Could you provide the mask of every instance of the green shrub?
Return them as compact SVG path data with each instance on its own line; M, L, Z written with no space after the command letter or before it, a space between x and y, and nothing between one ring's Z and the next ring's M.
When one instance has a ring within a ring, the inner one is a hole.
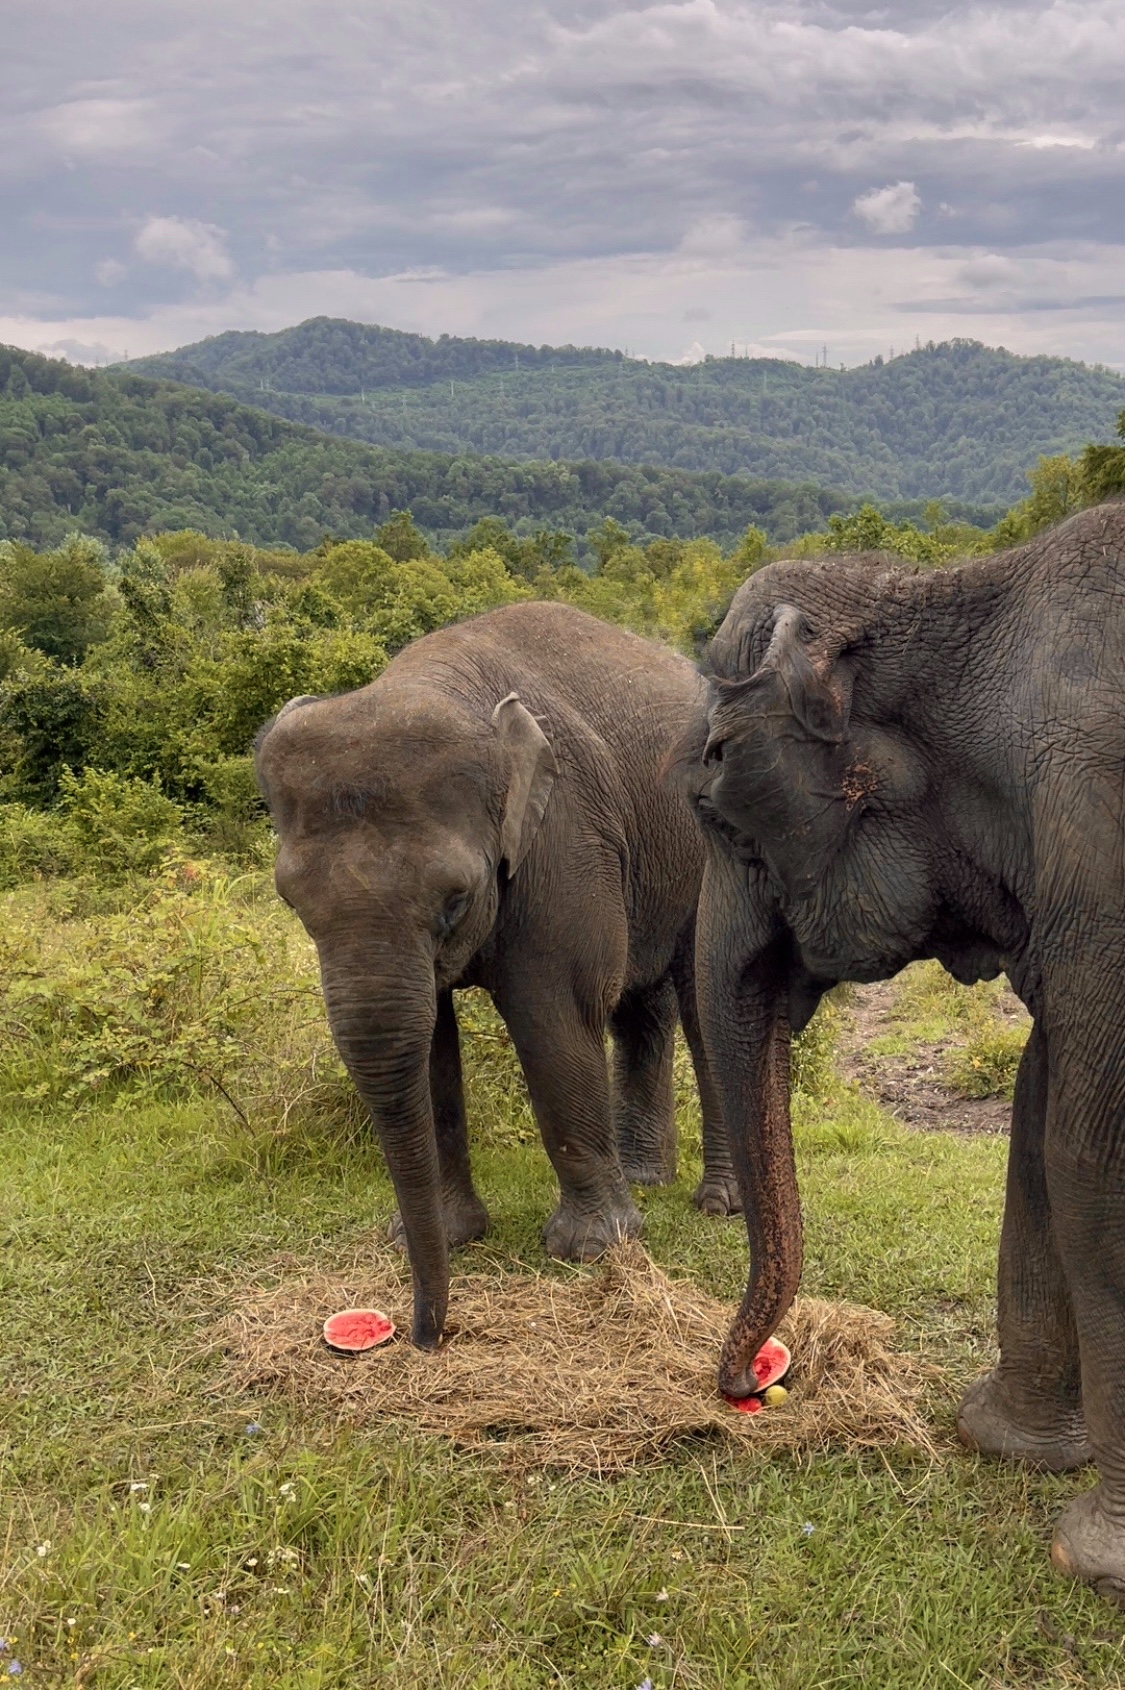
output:
M75 865L72 835L57 814L30 809L19 803L0 804L0 892L39 877L63 875L74 871Z
M948 1081L953 1090L966 1097L980 1099L994 1097L1012 1098L1017 1071L1028 1034L1027 1026L1009 1027L989 1016L976 1026L965 1044L954 1051L947 1065Z
M150 873L175 846L182 845L182 811L161 790L159 784L86 767L80 776L66 769L60 781L60 804L64 827L73 844L75 865L99 878L114 880L133 873Z
M71 535L55 550L41 554L24 545L11 541L0 542L0 628L14 630L26 644L64 663L79 662L89 646L105 638L114 606L107 591L106 550L100 541L76 533Z
M0 794L6 798L42 807L56 801L63 771L83 768L98 737L105 709L106 688L79 670L66 669L52 662L30 669L17 668L0 686Z
M0 1094L49 1103L123 1092L170 1097L219 1093L248 1127L262 1129L266 1140L285 1135L301 1122L343 1121L353 1131L363 1114L328 1034L312 945L289 912L252 877L232 878L212 863L179 862L118 907L85 915L61 914L42 887L7 894L0 922Z
M793 1041L791 1051L791 1086L793 1091L816 1101L826 1101L838 1084L835 1063L842 1004L846 988L838 988L824 997L808 1025Z

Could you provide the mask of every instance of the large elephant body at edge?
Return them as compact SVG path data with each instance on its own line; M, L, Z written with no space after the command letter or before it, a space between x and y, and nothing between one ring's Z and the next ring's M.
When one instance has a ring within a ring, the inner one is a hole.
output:
M511 1034L560 1188L560 1202L544 1233L551 1254L585 1260L641 1225L625 1179L652 1184L672 1177L675 1154L671 1056L678 1008L695 1061L703 1114L705 1169L695 1202L712 1214L737 1209L737 1187L696 1021L693 979L694 919L705 854L692 818L659 776L670 738L685 731L701 687L687 660L567 606L530 602L506 607L429 635L405 648L371 685L335 698L293 700L258 737L257 768L279 835L276 884L316 942L332 1035L377 1128L400 1208L396 1226L408 1249L414 1278L414 1342L432 1348L442 1336L448 1293L448 1249L483 1234L488 1216L471 1180L453 991L473 984L489 991ZM604 1043L607 1023L615 1039L615 1083L611 1101Z
M684 748L683 769L709 842L697 938L697 981L705 1039L734 1147L753 1256L749 1284L720 1361L723 1389L744 1392L750 1359L792 1301L801 1271L801 1221L788 1116L788 1042L835 981L884 979L915 958L936 957L964 983L1006 972L1034 1020L1017 1079L998 1279L999 1363L965 1395L958 1430L972 1448L1062 1471L1095 1459L1100 1483L1071 1502L1059 1522L1051 1555L1057 1566L1125 1599L1125 563L1122 504L1112 503L1082 513L1024 547L948 571L909 574L880 557L772 564L742 586L709 651L710 691Z

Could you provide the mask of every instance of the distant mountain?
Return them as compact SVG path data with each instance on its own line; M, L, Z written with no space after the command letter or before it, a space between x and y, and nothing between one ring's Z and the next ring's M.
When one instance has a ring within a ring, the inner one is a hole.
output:
M625 361L622 353L599 349L556 348L443 336L435 341L423 336L345 320L320 317L275 334L234 330L167 354L132 361L130 367L142 373L221 390L269 391L314 395L355 395L367 388L412 388L521 370L616 367Z
M335 319L317 318L276 334L230 333L130 365L129 369L217 390L295 421L396 449L484 453L510 458L591 459L817 483L884 500L954 499L994 514L1026 494L1025 473L1040 456L1075 451L1088 441L1111 438L1115 416L1125 403L1125 378L1109 370L1051 357L1022 357L970 341L951 341L843 372L778 360L721 358L686 367L624 359L620 352L419 336Z
M780 541L822 524L827 514L852 502L818 486L594 461L514 463L493 457L378 448L297 425L218 393L137 375L131 368L92 371L11 348L0 348L0 537L49 546L75 528L116 543L129 543L145 532L192 527L210 535L236 535L260 545L316 546L326 532L343 537L366 536L396 508L410 507L418 523L437 541L449 539L486 515L502 516L519 532L541 526L565 529L581 538L609 515L639 537L712 535L727 545L752 522Z

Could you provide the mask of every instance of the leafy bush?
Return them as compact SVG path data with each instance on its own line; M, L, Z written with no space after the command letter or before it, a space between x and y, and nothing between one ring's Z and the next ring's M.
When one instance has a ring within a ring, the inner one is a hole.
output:
M988 1017L974 1028L966 1043L952 1053L947 1066L948 1083L960 1095L971 1098L1003 1097L1010 1100L1013 1096L1017 1071L1028 1034L1027 1027L1011 1027Z
M864 504L859 511L849 515L832 514L828 519L828 532L822 543L824 552L846 552L885 551L929 567L939 566L988 547L989 541L984 531L963 523L947 524L942 519L940 505L932 507L931 514L936 518L928 533L911 522L893 523L872 504Z
M824 997L808 1025L793 1041L791 1049L791 1085L793 1092L819 1102L828 1101L839 1084L835 1063L842 1005L846 998L846 988L837 988Z
M66 769L60 780L60 804L65 832L72 842L75 865L101 879L114 880L135 873L146 873L156 868L175 845L182 844L182 811L161 790L159 784L87 767L79 777Z
M56 550L39 554L24 544L0 542L0 628L16 632L25 644L65 663L78 662L90 645L105 637L113 607L107 589L105 547L98 540L72 533Z
M19 803L0 804L0 891L6 891L24 882L40 877L63 875L74 871L75 865L72 836L57 814L30 809Z
M0 1094L35 1102L70 1102L122 1092L171 1098L218 1092L246 1125L270 1137L287 1134L302 1119L343 1121L351 1131L362 1120L362 1110L331 1043L322 1006L313 948L292 916L252 877L233 878L211 863L187 861L170 868L115 909L75 916L41 887L6 895L0 932Z

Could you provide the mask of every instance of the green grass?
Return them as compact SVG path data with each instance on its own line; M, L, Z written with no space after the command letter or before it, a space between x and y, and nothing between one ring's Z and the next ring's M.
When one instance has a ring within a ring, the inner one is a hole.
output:
M1002 978L968 987L958 984L935 960L915 965L902 974L895 993L888 1031L871 1040L868 1048L875 1056L894 1057L913 1054L925 1046L942 1046L945 1081L951 1091L968 1098L1012 1097L1018 1065L1031 1023L1025 1013L1005 1011L1006 980Z
M266 1399L230 1400L205 1342L206 1312L270 1259L286 1252L331 1260L387 1216L392 1202L377 1154L344 1108L290 1111L281 1132L272 1097L243 1123L219 1094L166 1096L134 1079L111 1095L6 1100L0 1125L4 1355L0 1628L29 1685L236 1687L621 1687L895 1687L1120 1686L1119 1620L1091 1593L1056 1581L1045 1557L1053 1516L1088 1481L993 1468L961 1451L951 1436L957 1389L990 1359L1004 1145L908 1133L838 1083L798 1107L799 1154L807 1224L806 1292L871 1302L899 1318L903 1340L949 1370L932 1409L945 1438L935 1462L901 1451L802 1460L731 1453L702 1441L631 1477L610 1482L505 1473L498 1456L470 1456L391 1424L362 1436ZM475 1007L469 1040L477 1163L495 1230L459 1262L500 1258L544 1266L537 1233L551 1203L551 1177L495 1024ZM745 1276L742 1226L702 1219L687 1201L698 1172L698 1117L681 1068L682 1171L674 1188L642 1194L648 1247L662 1265L732 1298Z

